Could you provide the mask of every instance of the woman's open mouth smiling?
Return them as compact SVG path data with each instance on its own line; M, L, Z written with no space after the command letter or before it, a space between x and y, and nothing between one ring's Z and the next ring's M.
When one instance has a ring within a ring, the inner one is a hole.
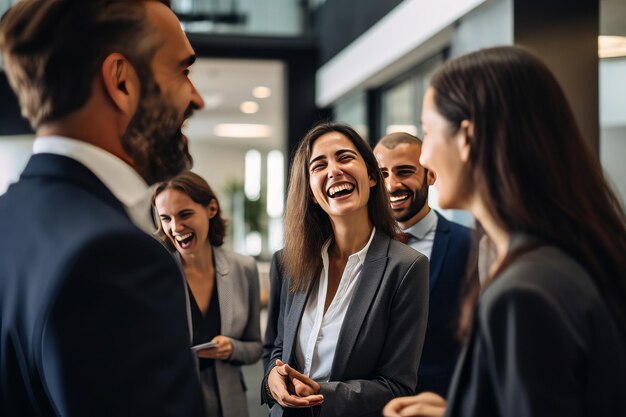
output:
M333 185L328 189L327 194L330 198L336 199L344 197L350 195L354 191L355 187L352 183L342 183L341 184Z
M179 246L183 249L187 249L190 247L195 236L195 233L192 232L181 235L178 235L174 236L175 240Z

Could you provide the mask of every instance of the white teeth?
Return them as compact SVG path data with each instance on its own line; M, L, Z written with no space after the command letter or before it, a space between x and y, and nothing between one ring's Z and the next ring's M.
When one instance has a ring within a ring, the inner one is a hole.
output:
M408 195L402 195L400 196L390 196L390 200L392 203L404 200L408 198Z
M187 233L189 234L181 235L176 235L175 238L178 241L182 241L192 236L192 233Z
M335 194L340 191L347 190L353 190L354 186L353 185L348 183L344 183L336 186L331 187L328 192L331 197Z

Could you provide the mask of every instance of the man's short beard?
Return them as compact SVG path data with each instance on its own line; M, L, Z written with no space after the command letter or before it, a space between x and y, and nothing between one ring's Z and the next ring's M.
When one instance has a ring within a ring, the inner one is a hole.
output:
M408 211L403 216L394 219L400 223L405 223L411 219L423 208L427 201L428 197L428 171L424 169L424 178L420 189L413 192L412 196L412 200L408 208Z
M131 156L135 168L148 184L153 184L170 178L191 167L193 163L187 144L183 142L181 130L184 119L190 115L190 108L182 116L175 107L167 105L159 87L152 78L142 83L142 95L136 112L122 138L122 145L127 153Z

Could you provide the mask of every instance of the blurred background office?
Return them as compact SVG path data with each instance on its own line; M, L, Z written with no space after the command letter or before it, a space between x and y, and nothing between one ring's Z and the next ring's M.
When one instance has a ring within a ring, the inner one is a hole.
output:
M196 172L208 180L214 188L231 225L225 246L256 258L261 272L262 303L266 301L267 263L274 251L282 247L282 219L290 152L302 136L318 119L331 118L351 124L372 143L389 132L405 131L421 136L420 119L422 98L434 68L443 61L479 48L507 44L524 45L547 63L562 84L585 137L589 140L622 201L626 202L626 10L626 0L588 0L580 3L564 0L324 0L172 0L172 6L180 18L199 59L191 75L207 106L195 114L186 128ZM18 176L30 155L34 134L23 118L0 65L0 195ZM245 368L251 416L267 415L259 403L260 364ZM470 226L474 220L466 212L443 212L456 221ZM16 0L0 0L0 12L4 12ZM436 189L430 189L430 205L436 207Z

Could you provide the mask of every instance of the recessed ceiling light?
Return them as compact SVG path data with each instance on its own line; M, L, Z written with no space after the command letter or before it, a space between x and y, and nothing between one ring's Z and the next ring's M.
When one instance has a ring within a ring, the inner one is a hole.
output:
M214 128L214 135L221 137L246 138L256 138L269 137L272 132L271 126L262 124L232 124L225 123L221 124L217 124Z
M600 58L609 58L626 56L626 36L599 36L598 41L598 54Z
M240 108L241 112L245 113L246 114L253 114L258 112L259 106L256 102L252 101L245 101L241 103Z
M265 86L258 86L254 88L253 87L252 93L255 98L257 98L261 99L270 97L272 92L270 88Z

